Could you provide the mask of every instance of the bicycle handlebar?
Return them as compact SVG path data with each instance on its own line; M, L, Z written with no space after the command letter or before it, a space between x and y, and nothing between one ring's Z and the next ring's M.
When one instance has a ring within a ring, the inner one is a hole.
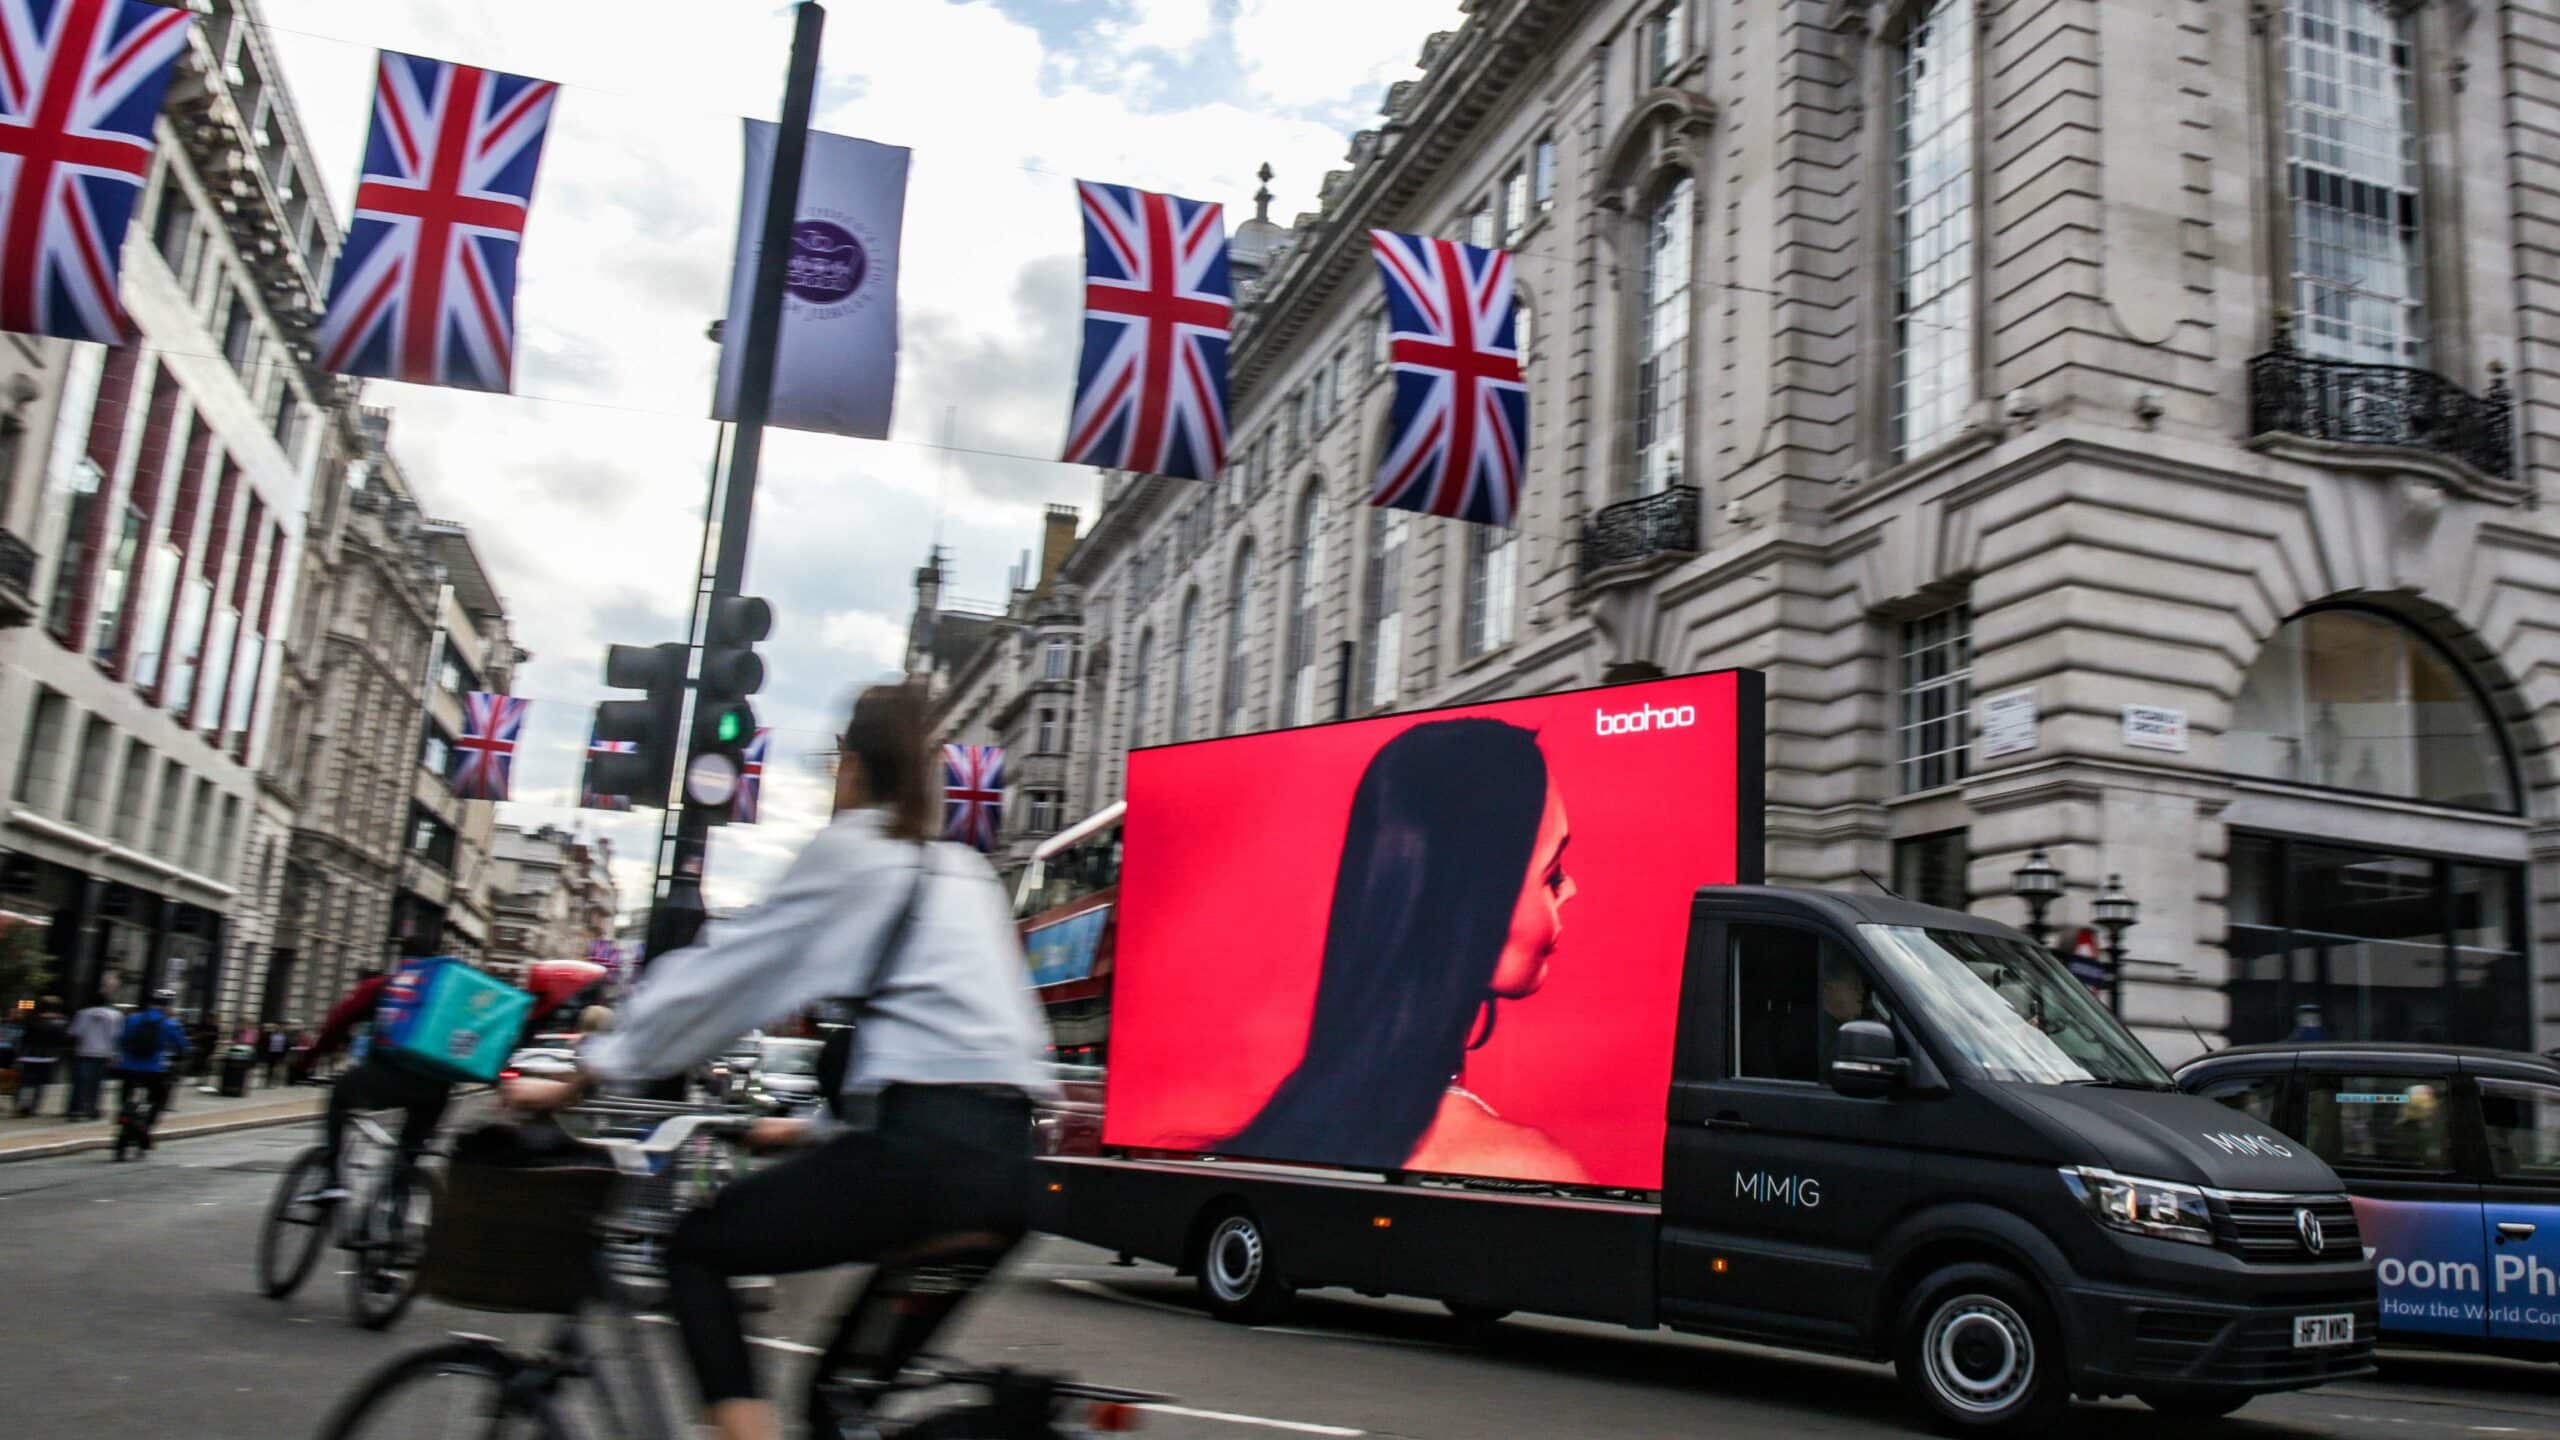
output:
M652 1175L697 1135L709 1134L733 1143L744 1136L760 1116L736 1111L710 1111L684 1103L593 1096L558 1113L564 1122L575 1117L609 1123L616 1121L654 1121L645 1137L583 1133L565 1122L562 1131L580 1143L603 1150L611 1157L618 1171L632 1175Z

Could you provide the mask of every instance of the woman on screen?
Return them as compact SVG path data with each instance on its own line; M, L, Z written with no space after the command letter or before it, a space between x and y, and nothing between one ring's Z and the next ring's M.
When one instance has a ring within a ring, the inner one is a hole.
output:
M1577 1158L1535 1127L1505 1120L1462 1083L1466 1055L1490 1039L1501 1002L1524 1000L1542 988L1574 887L1561 862L1569 836L1567 816L1533 732L1486 718L1423 723L1399 734L1372 757L1355 792L1338 868L1306 1052L1253 1118L1216 1148L1235 1153L1389 1169L1576 1182L1589 1178Z

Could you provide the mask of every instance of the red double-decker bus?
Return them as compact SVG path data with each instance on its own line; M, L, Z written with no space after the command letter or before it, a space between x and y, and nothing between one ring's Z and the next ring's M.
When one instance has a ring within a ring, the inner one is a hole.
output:
M1124 803L1116 803L1040 844L1022 875L1014 911L1031 968L1031 984L1048 1015L1057 1059L1061 1064L1099 1066L1107 1062L1110 984L1116 925Z

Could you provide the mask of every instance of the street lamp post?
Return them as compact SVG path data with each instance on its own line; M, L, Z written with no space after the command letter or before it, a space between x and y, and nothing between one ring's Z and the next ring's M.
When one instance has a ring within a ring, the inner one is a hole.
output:
M2064 890L2064 876L2058 867L2053 864L2042 847L2037 847L2013 876L2013 893L2028 904L2030 917L2026 928L2030 936L2040 946L2048 943L2050 931L2047 921L2047 911Z
M2109 1002L2111 1010L2121 1015L2124 972L2127 962L2124 935L2138 920L2138 904L2123 887L2120 874L2110 874L2106 886L2092 904L2092 922L2104 932L2108 964Z

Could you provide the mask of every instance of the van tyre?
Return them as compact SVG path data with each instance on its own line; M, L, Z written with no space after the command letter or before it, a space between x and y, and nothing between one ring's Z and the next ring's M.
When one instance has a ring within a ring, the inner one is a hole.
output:
M1253 1215L1239 1208L1221 1212L1210 1224L1203 1240L1196 1275L1204 1305L1215 1318L1241 1324L1260 1324L1277 1316L1291 1298L1292 1289L1279 1271L1267 1236Z
M1895 1362L1902 1384L1948 1433L1968 1435L2029 1435L2051 1427L2070 1403L2068 1369L2058 1326L2038 1289L2014 1272L1996 1265L1969 1263L1946 1267L1929 1275L1913 1290L1896 1335Z

